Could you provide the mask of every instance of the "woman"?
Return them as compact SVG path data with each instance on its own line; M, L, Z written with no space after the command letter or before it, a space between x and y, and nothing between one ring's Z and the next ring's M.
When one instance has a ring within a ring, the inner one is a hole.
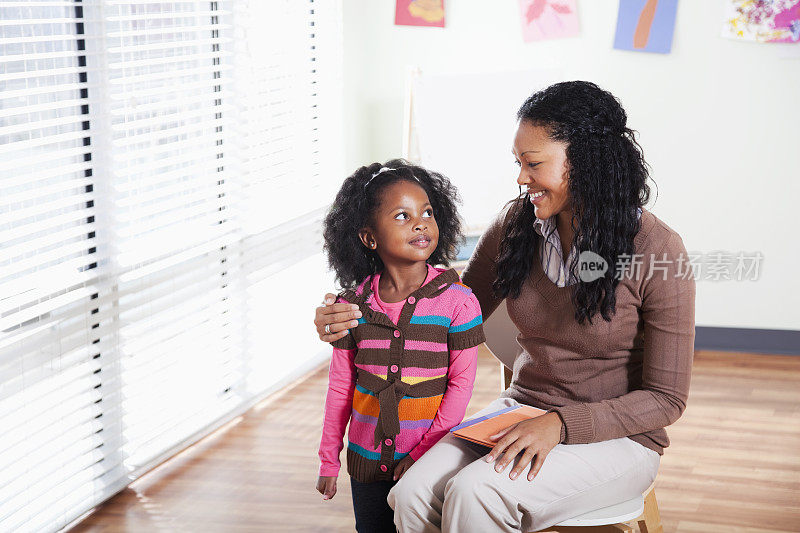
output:
M589 82L564 82L535 93L521 107L512 151L520 169L516 182L528 190L504 210L482 236L462 276L477 297L486 319L505 298L510 317L520 331L518 339L523 351L514 364L512 385L481 413L523 403L546 410L548 414L513 425L494 437L498 444L491 450L447 436L420 458L388 495L399 531L529 531L545 528L571 517L640 495L655 478L663 451L670 443L664 428L677 420L685 409L693 355L695 282L686 262L686 250L679 235L644 207L649 198L648 169L623 109L614 96ZM344 335L354 319L345 306L318 307L315 323L323 341L332 341Z

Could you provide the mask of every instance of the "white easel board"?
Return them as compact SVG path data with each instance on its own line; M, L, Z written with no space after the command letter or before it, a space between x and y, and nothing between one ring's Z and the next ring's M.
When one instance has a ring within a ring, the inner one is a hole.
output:
M470 74L443 74L427 75L423 72L416 74L411 83L413 105L411 123L411 131L421 164L450 178L460 191L463 201L461 212L469 232L478 232L486 226L507 202L518 194L518 188L515 181L518 173L511 150L516 122L516 112L525 99L534 92L560 80L560 72L556 70L527 70L523 71Z

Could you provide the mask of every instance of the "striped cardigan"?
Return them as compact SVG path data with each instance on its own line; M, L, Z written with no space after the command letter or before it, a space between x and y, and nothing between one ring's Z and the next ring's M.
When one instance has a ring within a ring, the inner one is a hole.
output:
M483 342L482 316L458 317L458 324L452 323L456 312L464 307L465 298L475 298L469 288L461 283L456 270L451 269L441 273L408 297L396 325L382 312L373 308L374 300L370 276L354 290L342 292L339 300L359 305L362 315L359 326L351 330L351 334L332 343L335 348L356 350L355 363L357 373L347 445L347 471L356 481L367 482L391 479L394 466L408 453L396 453L395 448L398 437L406 440L410 437L420 439L431 425L447 388L447 374L450 351L471 348Z

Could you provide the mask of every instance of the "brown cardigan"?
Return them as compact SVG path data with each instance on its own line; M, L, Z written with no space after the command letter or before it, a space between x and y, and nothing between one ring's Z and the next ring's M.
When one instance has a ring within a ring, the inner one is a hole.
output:
M520 331L518 339L523 351L514 364L512 384L501 396L558 413L563 421L562 440L563 444L578 444L627 437L661 454L669 442L665 427L675 422L684 411L688 394L693 356L695 303L695 281L691 275L675 277L678 270L687 268L687 253L679 235L649 211L643 209L640 229L634 239L634 254L643 254L639 277L622 279L616 290L616 313L608 323L598 314L593 317L594 325L576 323L570 296L576 285L559 288L546 277L538 260L532 261L532 271L518 298L507 300L508 313ZM504 215L500 214L481 238L463 274L463 281L474 290L485 320L501 302L491 292L499 241L504 234ZM652 257L656 260L649 280ZM683 262L675 261L683 253Z
M391 480L395 466L408 452L400 454L396 449L398 438L408 442L423 423L428 429L435 417L448 385L447 371L451 351L468 349L485 341L480 314L465 324L451 324L458 311L472 294L468 287L464 286L455 270L449 268L409 295L396 324L383 313L373 307L372 276L363 281L356 290L349 290L341 293L341 300L359 305L363 316L362 323L348 335L332 343L335 348L357 351L354 362L357 373L357 384L352 403L353 415L360 415L358 428L354 430L351 419L347 450L347 471L356 481L367 482ZM407 372L410 368L435 370L441 375L413 383ZM377 419L373 429L366 434L365 429L371 425L366 419L376 415ZM413 430L401 430L401 423L417 423ZM407 342L414 342L409 348Z

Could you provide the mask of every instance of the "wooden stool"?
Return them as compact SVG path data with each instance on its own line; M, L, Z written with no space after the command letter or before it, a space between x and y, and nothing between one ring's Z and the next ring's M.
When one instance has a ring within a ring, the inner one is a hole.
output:
M577 516L550 527L542 532L575 533L618 533L622 532L633 533L638 525L640 533L664 533L653 484L639 497ZM519 346L516 342L516 336L518 332L508 316L506 306L501 303L496 310L484 324L487 347L501 363L501 391L507 389L510 384L512 376L511 368L520 350Z
M640 497L618 504L589 512L562 522L545 530L539 530L543 532L573 533L635 533L637 523L640 533L663 533L655 492L652 484Z

